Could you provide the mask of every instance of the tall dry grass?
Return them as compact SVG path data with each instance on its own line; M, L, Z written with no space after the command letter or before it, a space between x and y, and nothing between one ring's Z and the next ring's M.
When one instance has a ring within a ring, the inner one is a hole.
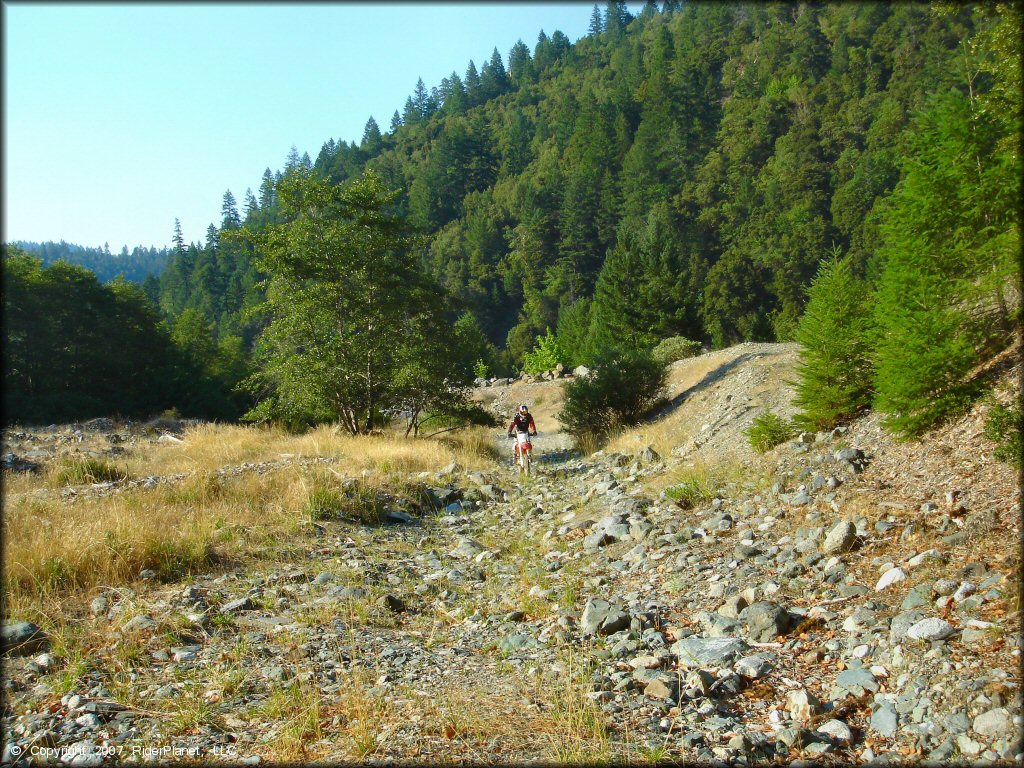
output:
M406 439L391 436L355 437L336 433L325 427L296 436L274 428L204 425L185 431L181 443L147 443L117 461L131 477L165 476L187 473L182 479L147 488L137 487L100 496L81 493L68 499L54 489L68 478L51 470L31 479L20 478L15 490L5 484L3 520L5 587L9 610L51 611L54 601L72 592L86 592L98 586L114 586L134 581L142 569L152 569L163 579L179 578L214 567L221 558L243 557L254 548L296 534L315 506L310 498L328 487L341 488L344 477L360 477L359 488L371 496L374 489L400 488L412 472L437 471L454 461L471 470L493 466L489 448L493 441L485 430L450 435L442 439ZM289 456L292 462L265 470L218 477L217 469L249 463L278 462ZM299 465L299 458L328 457L336 460L326 465Z

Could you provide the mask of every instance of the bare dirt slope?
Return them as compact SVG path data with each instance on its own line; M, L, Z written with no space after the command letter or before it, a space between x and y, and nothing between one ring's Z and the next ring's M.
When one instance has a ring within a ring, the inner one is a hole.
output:
M673 363L669 368L666 405L646 424L626 432L612 441L609 450L633 454L650 444L661 455L691 459L699 452L701 460L750 459L753 454L743 433L758 414L769 409L786 419L794 415L792 387L786 382L795 377L796 344L744 343ZM571 446L571 439L562 432L557 416L562 404L564 382L555 380L533 383L517 381L511 385L476 388L474 398L509 421L519 403L527 403L544 437L540 442L552 449Z

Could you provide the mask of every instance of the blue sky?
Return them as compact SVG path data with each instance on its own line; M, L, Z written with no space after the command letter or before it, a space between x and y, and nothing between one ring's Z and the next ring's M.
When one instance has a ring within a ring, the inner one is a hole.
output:
M219 222L222 195L229 187L241 205L247 186L257 191L263 169L280 169L292 144L314 158L328 138L358 140L371 114L386 131L395 108L399 110L421 76L429 89L454 70L462 76L470 58L480 67L496 45L506 64L509 49L520 37L532 50L539 32L559 29L574 41L587 32L592 4L407 4L388 2L372 4L273 5L269 4L66 4L4 3L4 240L62 240L88 246L168 246L176 216L188 241L201 241L210 222Z

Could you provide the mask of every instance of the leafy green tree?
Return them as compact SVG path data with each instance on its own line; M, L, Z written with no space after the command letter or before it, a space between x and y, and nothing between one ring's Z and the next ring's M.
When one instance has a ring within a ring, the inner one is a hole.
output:
M797 333L797 340L800 344L795 403L801 410L798 421L816 430L828 429L856 415L870 405L872 369L871 308L866 284L855 276L849 260L834 252L832 258L821 263L808 292L808 302Z
M250 235L256 243L259 264L270 277L267 294L270 323L261 335L256 385L264 387L261 404L248 415L255 419L279 417L293 422L338 419L354 434L374 429L380 414L402 405L402 392L412 385L397 383L399 370L408 370L425 340L437 334L437 300L444 292L421 272L405 223L388 211L398 195L386 189L380 177L370 172L348 186L336 187L299 173L283 181L278 190L287 222Z

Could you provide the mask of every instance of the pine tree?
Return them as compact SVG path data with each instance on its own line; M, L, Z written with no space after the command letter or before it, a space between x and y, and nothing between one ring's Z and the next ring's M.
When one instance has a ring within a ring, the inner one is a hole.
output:
M247 188L245 194L244 203L247 220L258 211L258 203L251 189L252 188Z
M480 79L481 87L481 100L485 101L500 96L508 90L509 82L507 74L499 52L495 46L488 62L483 65Z
M588 30L588 35L595 37L600 35L604 30L604 19L599 7L596 3L593 7L591 18Z
M174 228L172 241L174 245L176 254L180 255L184 253L185 247L184 239L179 218L175 218L174 223Z
M266 210L270 209L274 204L274 178L269 168L266 168L262 175L260 187L260 197L259 201L261 209Z
M403 124L401 116L398 110L395 110L391 119L389 131L393 134Z
M802 411L797 420L814 430L828 429L854 416L871 404L871 308L866 284L855 276L849 258L841 258L837 249L830 259L822 262L808 292L808 302L797 333L800 346L797 368L799 377L794 402Z
M372 115L368 120L365 126L360 146L364 151L372 157L379 153L382 145L382 136L378 125Z
M875 311L879 332L875 375L876 407L888 414L885 425L901 435L916 436L967 405L976 394L981 383L970 372L984 357L1004 345L1013 330L1003 293L1016 272L1019 243L1018 204L1020 191L1019 165L1011 152L997 151L1002 134L996 117L979 109L976 102L955 90L940 95L914 123L902 179L884 207L882 226L884 266Z
M481 103L482 99L481 88L481 79L473 60L470 60L465 75L464 81L467 97L468 105L471 107Z
M240 227L241 221L235 198L229 188L224 194L222 201L222 229L236 229Z

